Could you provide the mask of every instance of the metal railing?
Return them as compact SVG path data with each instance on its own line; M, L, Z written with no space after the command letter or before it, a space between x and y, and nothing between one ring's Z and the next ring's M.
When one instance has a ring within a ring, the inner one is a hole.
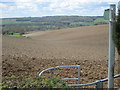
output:
M74 67L79 68L77 70L78 74L78 78L63 78L60 80L78 80L78 84L80 84L80 65L70 65L66 66L60 66L49 68L44 70L39 73L39 76L41 76L44 72L51 71L51 79L53 77L53 73L52 70L60 68L67 68Z
M77 87L88 86L95 85L97 90L99 88L103 89L103 82L108 81L108 78L104 78L106 79L102 79L95 82L84 84L72 84L66 85L72 87ZM120 77L120 74L116 75L113 77L116 78Z
M78 68L77 73L78 71L78 78L63 78L60 80L78 80L78 84L69 84L66 86L73 87L77 87L90 86L95 85L97 90L98 89L100 88L102 90L103 88L103 83L109 80L108 79L108 78L103 79L99 80L98 80L95 82L84 84L80 84L80 65L71 65L69 66L60 66L49 68L44 70L39 73L39 76L41 76L44 72L51 71L51 79L53 75L53 74L52 70L60 68L65 68L74 67ZM113 77L116 78L120 77L120 74L116 75Z

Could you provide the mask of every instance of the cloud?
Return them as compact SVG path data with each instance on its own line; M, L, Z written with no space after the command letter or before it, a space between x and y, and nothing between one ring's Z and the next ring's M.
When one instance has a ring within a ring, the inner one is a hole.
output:
M37 4L32 1L34 0L16 0L15 3L16 5L14 6L18 9L26 9L34 11L37 10Z
M63 8L67 9L65 8L72 9L79 8L80 7L84 7L84 8L92 5L93 4L107 3L110 4L108 3L113 3L118 1L120 0L88 0L90 1L86 0L59 0L61 1L54 2L50 4L48 8L52 9L57 8Z
M115 3L116 5L119 0L2 0L4 1L0 2L0 7L4 8L3 9L3 13L6 13L6 11L9 17L9 13L11 17L12 15L11 11L12 12L15 12L13 13L17 15L15 16L21 16L19 15L23 16L23 15L27 16L27 13L32 16L34 12L34 16L38 16L51 15L74 15L72 14L79 15L102 15L102 14L104 10L104 9L108 8L110 3Z
M59 1L51 3L50 4L47 8L46 6L46 10L51 10L49 11L56 13L54 14L58 14L61 13L62 15L62 11L65 15L67 13L71 14L69 13L73 14L76 13L78 15L102 15L103 12L105 8L108 8L109 6L110 3L116 3L120 0L59 0ZM108 7L106 7L107 5ZM89 12L91 13L88 13Z
M6 8L8 6L6 4L0 3L0 8Z

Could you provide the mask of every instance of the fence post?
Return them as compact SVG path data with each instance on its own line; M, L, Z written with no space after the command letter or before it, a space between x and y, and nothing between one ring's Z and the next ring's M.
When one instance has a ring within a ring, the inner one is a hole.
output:
M108 61L109 59L108 64L108 87L109 89L113 89L114 87L114 66L115 52L115 45L113 39L113 33L115 30L115 20L116 14L115 16L116 9L116 5L115 4L111 4L110 6L110 10L109 19L110 20L109 23L109 54Z
M103 90L103 82L99 81L97 81L96 88L96 90Z
M50 79L52 79L54 74L52 69L51 71L50 69Z
M78 66L78 84L80 84L80 66Z

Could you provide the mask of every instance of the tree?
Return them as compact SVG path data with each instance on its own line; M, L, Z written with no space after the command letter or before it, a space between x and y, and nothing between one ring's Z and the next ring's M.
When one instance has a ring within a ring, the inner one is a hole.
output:
M120 74L120 5L117 7L119 8L118 10L118 14L116 23L116 27L115 32L113 38L114 36L114 41L117 49L118 55L118 73ZM118 80L118 85L119 83L118 87L120 87L120 80ZM120 4L120 1L119 3Z
M22 35L26 33L25 32L21 32L18 34Z
M120 56L120 10L118 10L118 14L117 18L116 27L114 38L115 44L117 48L118 53Z

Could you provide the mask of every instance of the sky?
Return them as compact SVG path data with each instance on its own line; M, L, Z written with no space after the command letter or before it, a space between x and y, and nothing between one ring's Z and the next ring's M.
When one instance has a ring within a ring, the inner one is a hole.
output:
M109 8L110 3L111 4L116 4L117 6L117 4L120 0L0 0L0 18L5 18L22 17L34 17L51 16L58 16L65 15L70 16L72 15L77 16L75 15L80 16L102 16L104 12L105 9Z

